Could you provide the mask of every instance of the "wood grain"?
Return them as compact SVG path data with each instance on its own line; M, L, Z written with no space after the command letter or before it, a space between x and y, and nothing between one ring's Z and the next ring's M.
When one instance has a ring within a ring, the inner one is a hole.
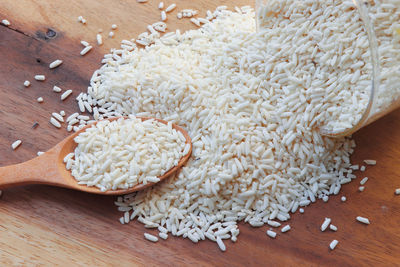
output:
M356 173L359 177L353 182L344 186L338 196L331 197L327 204L320 201L305 209L304 215L296 213L290 221L292 228L289 233L279 234L274 241L264 234L268 227L254 228L240 224L241 233L237 243L226 242L227 251L223 254L213 242L205 241L195 245L187 240L170 236L168 240L154 244L144 240L143 235L146 230L140 223L134 222L123 226L117 221L121 215L113 205L114 197L93 195L47 186L30 186L8 189L0 200L0 262L2 266L40 265L51 266L113 266L156 265L179 266L261 266L265 265L310 266L392 266L399 265L400 249L400 197L394 195L394 189L400 187L400 111L397 110L356 133L357 148L352 158L354 163L360 164L366 158L376 159L378 164L363 173ZM112 47L116 47L120 40L133 38L145 29L146 24L159 20L158 1L140 4L135 1L93 1L54 1L0 0L0 19L7 18L12 22L11 28L0 27L0 166L17 163L33 158L38 150L45 151L69 134L64 129L58 130L49 124L50 112L64 110L69 114L78 110L73 97L63 102L51 89L56 84L65 89L74 89L74 97L81 91L85 91L92 72L99 67L102 54ZM96 31L101 27L106 34L114 22L119 25L112 40L105 39L103 47L96 47L83 58L78 54L82 48L78 41L84 39L94 44ZM178 8L196 8L202 13L220 4L233 5L228 1L181 1L176 1ZM176 11L169 15L168 27L186 29L194 27L189 21L176 21ZM337 232L320 232L319 227L326 216L339 228ZM365 176L370 178L363 193L357 191L359 180ZM54 70L48 70L48 64L58 58L64 60L64 64ZM372 223L368 227L354 221L357 215L368 217ZM23 139L23 145L13 152L10 144L17 139ZM46 82L37 82L32 79L35 74L46 74ZM328 245L334 238L340 241L335 251L330 251ZM86 27L78 23L76 19L80 14L88 20ZM235 5L254 4L250 0L235 1ZM56 37L52 38L45 36L49 29L56 31ZM31 88L24 88L23 83L27 79L32 82ZM44 103L40 104L35 101L38 96L44 97ZM40 122L39 128L31 129L34 121ZM339 200L343 194L348 198L344 204Z

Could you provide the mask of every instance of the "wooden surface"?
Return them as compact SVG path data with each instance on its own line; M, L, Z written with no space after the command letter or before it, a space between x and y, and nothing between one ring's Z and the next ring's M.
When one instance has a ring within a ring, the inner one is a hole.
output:
M240 224L241 233L237 243L226 241L227 251L223 254L213 242L206 241L195 244L188 240L170 236L168 240L154 244L144 240L143 235L146 230L138 221L122 226L118 220L121 215L113 205L114 197L93 195L42 185L20 187L5 190L0 201L0 266L38 265L53 266L112 266L157 265L180 266L184 265L203 266L260 266L264 265L315 266L392 266L400 264L400 196L394 196L394 189L400 187L400 111L398 110L356 133L357 148L352 158L354 163L360 163L367 158L377 159L378 164L358 176L357 180L342 187L340 194L329 199L328 203L318 202L305 209L305 214L294 214L290 222L293 229L273 240L264 234L268 227L254 228ZM46 151L67 135L66 129L57 130L48 123L51 112L64 110L69 114L78 110L73 97L63 102L51 89L56 84L65 89L73 89L75 98L80 91L85 91L92 72L99 67L102 55L111 47L116 47L120 40L133 38L145 30L146 24L159 20L158 1L151 0L145 4L138 4L135 0L117 1L94 0L88 1L22 1L0 0L0 19L7 18L12 22L11 28L0 26L0 166L17 163L33 158L38 150ZM97 30L101 27L107 34L113 22L119 25L112 40L105 38L105 44L101 47L94 46L94 50L84 57L79 56L81 39L94 43ZM182 1L176 1L179 9L196 7L203 15L205 10L221 4L233 5L227 1ZM188 20L177 22L175 10L169 17L168 28L194 28ZM320 225L325 217L329 217L338 228L337 232L320 232ZM63 66L49 71L48 64L58 58L64 60ZM357 191L360 179L365 176L370 178L363 193ZM357 215L369 217L371 225L362 225L354 220ZM32 79L35 74L46 74L46 82L37 82ZM17 139L23 140L21 147L12 152L11 143ZM329 251L329 243L334 239L340 240L335 251ZM89 21L85 27L75 21L80 14ZM234 1L236 5L252 4L251 0ZM48 29L54 30L57 34L55 38L47 37ZM32 82L31 88L24 88L23 82L27 79ZM41 105L35 101L40 95L45 99ZM344 204L340 200L341 195L348 197ZM34 121L40 124L38 128L32 129Z

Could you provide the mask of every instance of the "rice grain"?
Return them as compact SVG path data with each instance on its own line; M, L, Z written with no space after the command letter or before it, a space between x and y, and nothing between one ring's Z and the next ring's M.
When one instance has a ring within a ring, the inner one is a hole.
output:
M170 5L165 9L166 14L167 13L168 13L172 11L176 8L176 4L174 3Z
M17 141L13 142L11 146L13 150L15 150L21 145L22 141L20 140L15 140Z
M60 97L62 101L66 100L72 93L73 91L70 89L66 91L60 96L62 97ZM54 91L54 88L53 89Z
M144 233L144 235L145 239L146 239L152 242L157 242L158 240L159 239L155 236L147 233Z
M63 61L58 59L54 61L49 64L49 68L52 69L53 69L61 65L63 62Z
M88 45L89 46L84 46L86 47L82 49L80 53L81 56L83 56L87 54L92 48L92 46Z
M364 217L359 216L355 219L358 221L364 224L368 224L369 226L370 222L369 219Z
M277 233L271 230L267 230L267 232L266 232L269 237L274 238L275 238L277 234L275 234Z
M330 244L329 246L331 250L334 250L338 243L338 241L337 240L333 240Z
M34 78L35 80L40 81L44 81L46 79L45 76L46 75L35 75Z
M56 118L51 117L50 119L50 123L55 127L57 128L61 128L61 126L60 122L55 119Z
M7 27L11 25L11 23L6 19L4 19L0 22L4 25L7 26Z

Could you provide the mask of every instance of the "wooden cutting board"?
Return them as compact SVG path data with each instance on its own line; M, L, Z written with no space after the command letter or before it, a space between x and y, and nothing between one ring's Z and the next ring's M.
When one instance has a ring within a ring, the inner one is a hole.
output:
M339 195L331 197L327 204L320 201L305 209L304 215L296 213L289 222L292 227L289 233L279 234L274 241L265 234L267 227L255 228L241 224L238 242L226 241L227 251L222 253L214 242L206 241L194 244L189 240L170 236L168 240L154 244L144 240L143 235L146 230L139 222L132 222L128 225L121 225L118 220L121 215L113 204L114 198L87 194L46 186L28 186L5 190L0 201L0 266L36 265L59 266L111 266L156 265L179 266L185 265L204 266L219 266L304 265L308 266L335 265L339 266L384 265L391 266L400 264L400 196L394 196L394 189L400 187L400 111L398 110L355 134L357 148L352 158L354 163L361 164L363 159L376 159L378 164L363 173L356 172L359 178L344 186ZM64 89L73 89L75 98L81 91L86 91L91 75L100 65L101 56L124 39L134 38L146 29L146 25L159 20L158 0L140 4L133 0L122 1L90 0L53 1L0 0L0 20L6 18L13 24L9 28L0 26L0 166L21 162L36 156L37 151L46 151L69 133L64 129L57 130L49 124L50 112L64 110L69 114L78 110L73 96L62 103L59 94L52 92L52 86L57 85ZM221 4L232 7L233 3L221 0L183 1L176 1L178 9L191 8L199 10L201 15ZM176 10L169 15L168 28L172 30L179 28L183 30L196 27L187 20L176 20ZM105 38L103 46L99 47L95 44L95 37L99 28L103 29L103 36L107 35L113 23L119 25L113 39ZM326 216L332 218L332 223L338 227L338 232L320 232L320 226ZM92 52L83 57L79 55L81 49L80 40L86 40L95 46ZM363 193L357 191L360 179L365 176L370 178ZM368 217L372 223L368 226L357 223L355 219L358 215ZM65 62L57 69L49 70L48 64L56 59L61 59ZM24 140L21 147L12 152L11 143L18 139ZM46 82L37 82L32 78L37 74L46 74ZM334 251L329 251L329 244L334 238L340 242ZM76 21L81 14L88 21L85 26ZM235 5L254 4L250 0L235 1ZM33 83L28 89L23 86L25 79ZM35 101L41 95L45 101L40 104ZM343 194L348 200L343 203L339 200ZM35 130L31 127L36 121L40 124Z

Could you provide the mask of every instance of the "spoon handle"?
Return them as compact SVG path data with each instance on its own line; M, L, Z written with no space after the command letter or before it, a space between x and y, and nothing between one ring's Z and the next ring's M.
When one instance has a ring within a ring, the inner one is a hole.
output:
M54 160L53 151L49 151L42 155L22 163L1 167L0 168L0 188L5 188L13 186L25 185L30 184L42 184L59 185L58 181L59 173L58 173L56 164L54 164Z

